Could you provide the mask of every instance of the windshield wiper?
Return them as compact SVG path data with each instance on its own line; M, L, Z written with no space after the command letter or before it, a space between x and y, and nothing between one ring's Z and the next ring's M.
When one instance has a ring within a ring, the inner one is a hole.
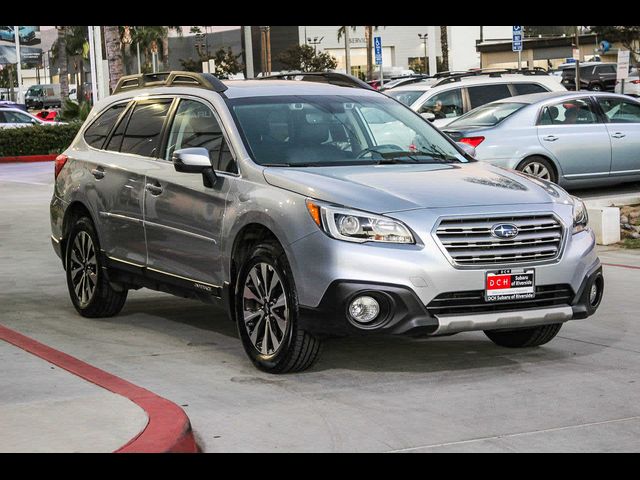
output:
M401 157L385 158L374 161L378 165L392 164L413 163L420 163L418 160L411 156L403 156Z

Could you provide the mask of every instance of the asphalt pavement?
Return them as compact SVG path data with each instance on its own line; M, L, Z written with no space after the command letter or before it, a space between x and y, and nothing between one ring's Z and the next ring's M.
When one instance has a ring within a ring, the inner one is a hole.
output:
M346 338L327 341L320 361L308 372L279 376L261 373L247 360L234 327L223 313L197 302L147 290L133 291L119 317L95 320L79 317L69 301L62 265L51 248L48 206L52 191L53 164L0 164L0 324L37 340L156 393L181 406L188 415L201 448L208 452L348 451L405 452L462 451L639 451L640 447L640 336L638 285L640 281L640 253L612 248L601 248L606 284L605 298L596 316L567 323L553 342L537 349L513 350L495 346L481 332L431 339L392 337ZM45 385L61 373L33 364L22 373L17 365L27 354L1 344L0 359L10 366L0 373L0 407L8 420L29 422L30 414L11 414L17 395L24 402L44 400ZM95 392L67 381L53 395L90 399ZM10 375L28 376L24 388L14 385ZM6 448L6 429L0 428L0 452ZM82 422L60 424L75 429ZM44 406L41 410L57 415L55 409Z

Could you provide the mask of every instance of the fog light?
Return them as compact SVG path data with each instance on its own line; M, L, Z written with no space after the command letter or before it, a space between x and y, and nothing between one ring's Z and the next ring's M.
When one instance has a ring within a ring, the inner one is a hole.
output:
M352 301L349 307L349 314L356 322L366 324L371 322L378 317L380 310L379 302L369 296L360 296Z

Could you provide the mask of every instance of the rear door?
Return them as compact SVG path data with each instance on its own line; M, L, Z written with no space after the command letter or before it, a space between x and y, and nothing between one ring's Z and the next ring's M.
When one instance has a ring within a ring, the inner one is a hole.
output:
M541 144L558 162L561 168L563 176L568 180L604 177L609 175L611 160L611 145L607 129L589 97L568 100L547 106L542 109L538 123L538 137Z
M615 97L596 97L596 101L600 106L606 120L606 127L611 140L612 150L611 175L640 175L640 103Z
M228 194L238 175L235 159L228 146L219 118L209 103L198 98L181 98L175 109L175 114L168 129L166 147L162 156L147 173L145 197L145 222L148 256L148 270L187 282L186 286L199 288L214 294L219 294L218 287L222 286L221 231ZM191 147L202 147L207 149L218 180L212 187L205 187L202 175L177 172L171 160L174 151Z

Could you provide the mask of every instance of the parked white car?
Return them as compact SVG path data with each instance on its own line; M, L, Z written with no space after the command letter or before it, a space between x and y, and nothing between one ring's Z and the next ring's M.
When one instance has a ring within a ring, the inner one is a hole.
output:
M451 75L434 82L432 78L425 82L421 82L395 88L385 91L384 93L406 105L426 118L440 129L470 110L497 100L518 95L556 91L566 91L565 87L560 84L555 77L548 75L503 74L497 73Z
M631 72L628 77L625 81L624 86L624 94L633 96L640 97L640 72L636 69ZM615 93L622 93L622 81L618 80L615 87Z
M36 125L58 125L62 122L50 122L44 121L31 114L15 108L0 108L0 129L18 128Z

